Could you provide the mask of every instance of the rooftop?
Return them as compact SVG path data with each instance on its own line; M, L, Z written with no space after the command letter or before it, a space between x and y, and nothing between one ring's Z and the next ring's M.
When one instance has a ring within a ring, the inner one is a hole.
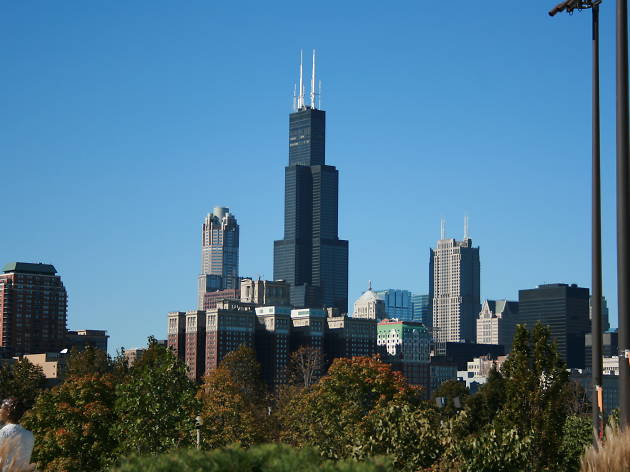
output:
M54 266L49 264L37 263L11 262L6 264L3 268L3 272L6 273L16 272L23 273L41 274L48 275L55 275L57 272Z

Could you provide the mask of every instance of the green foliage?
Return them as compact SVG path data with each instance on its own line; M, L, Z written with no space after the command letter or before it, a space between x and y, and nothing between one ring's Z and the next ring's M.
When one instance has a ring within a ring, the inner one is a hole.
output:
M0 400L9 397L14 397L22 401L26 408L30 408L35 402L36 398L46 385L46 379L40 366L34 365L25 358L24 358L11 365L0 367Z
M292 472L296 471L305 472L391 472L395 470L386 459L378 458L361 462L348 461L334 462L324 460L316 450L311 448L297 449L282 445L261 445L246 450L234 447L206 452L191 450L181 450L155 457L137 457L127 460L112 472Z
M562 440L560 448L561 464L560 469L564 472L576 472L580 470L580 460L585 451L593 442L593 426L591 417L575 416L568 416L565 422L562 433Z
M449 380L444 382L433 392L432 397L434 400L439 397L445 398L446 404L441 409L442 414L447 417L452 417L457 413L458 409L455 404L455 398L459 398L460 406L459 410L463 406L469 395L469 391L464 382L456 380Z
M362 460L379 455L387 455L392 458L396 470L415 471L420 468L429 467L437 461L443 452L439 431L440 427L440 415L433 409L423 409L405 402L390 402L387 406L378 410L367 416L362 428L355 436L352 454L354 458Z
M486 425L492 423L495 417L505 403L506 395L506 382L502 374L495 367L490 371L486 383L482 385L475 394L468 397L465 407L469 420L469 431L474 432Z
M522 436L516 428L505 430L497 429L493 426L488 426L477 436L473 436L469 440L458 442L456 446L458 470L462 472L531 472L531 460L534 454L532 439L530 435Z
M115 382L111 374L93 374L80 377L73 377L51 390L41 394L33 407L23 420L23 424L35 434L36 442L33 458L42 472L67 472L98 471L103 470L113 460L113 451L116 445L110 436L110 428L115 419L113 408L115 397Z
M419 390L408 385L400 373L392 371L389 365L385 364L374 358L356 357L351 359L340 358L335 360L325 376L316 384L291 400L286 406L280 417L281 429L281 440L297 446L316 445L325 457L333 459L344 458L351 454L357 436L362 434L362 425L369 416L388 406L392 400L414 404L419 404Z
M268 413L265 385L262 380L260 364L256 360L254 351L250 347L243 346L230 353L224 358L219 367L206 378L199 394L202 404L201 416L202 420L201 433L202 443L205 448L214 448L237 442L244 446L249 446L267 441L271 433L271 420Z
M82 352L75 348L71 349L66 362L66 376L80 376L92 374L101 374L110 373L113 369L112 362L106 352L88 345Z
M551 342L549 328L538 323L530 334L525 327L518 325L514 338L512 351L502 367L506 390L505 403L494 422L506 431L514 427L522 438L532 433L533 446L536 451L531 470L543 470L556 465L562 437L562 431L569 409L570 401L567 397L568 374L565 369L564 363L560 360L555 343Z
M194 384L187 376L186 366L177 359L170 350L158 344L154 338L149 338L149 346L141 361L134 365L124 382L117 386L115 408L117 419L113 429L113 436L119 445L119 454L126 455L131 453L142 454L156 454L177 447L184 447L192 444L194 438L195 418L200 406L195 398L196 389Z

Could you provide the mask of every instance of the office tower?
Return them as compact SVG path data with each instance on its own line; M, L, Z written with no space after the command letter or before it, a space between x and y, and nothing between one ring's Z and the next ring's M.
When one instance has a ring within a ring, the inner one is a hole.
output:
M604 332L602 336L602 356L605 358L618 355L618 332ZM585 363L584 365L586 369L590 369L592 365L592 336L590 332L585 335Z
M602 296L601 316L602 318L601 320L602 332L606 332L610 330L609 311L606 298ZM592 319L592 295L589 298L589 319Z
M570 285L559 283L540 285L534 289L519 290L519 311L515 318L516 324L524 324L531 330L538 321L550 327L552 337L557 343L559 354L566 361L569 368L583 368L585 355L585 334L590 332L589 309L589 289L579 287L574 284Z
M26 354L53 352L60 352L65 341L67 314L67 294L61 279L52 265L37 263L12 262L5 265L0 276L0 348L16 356Z
M219 302L224 300L239 301L240 299L240 289L238 288L236 289L226 289L208 292L205 293L203 297L203 310L210 310L216 308Z
M367 290L355 301L353 309L352 317L355 318L374 319L380 321L386 317L385 304L383 300L377 296L376 292L372 291L371 281Z
M235 217L229 212L229 208L221 207L214 207L213 212L208 214L205 218L202 227L202 247L201 270L198 283L198 308L203 310L203 297L205 293L225 289L239 289L240 284L238 275L239 267L239 226Z
M74 348L79 351L83 351L88 346L107 352L107 347L109 335L107 335L107 331L103 330L77 330L75 331L67 331L65 338L64 347L70 350Z
M262 367L263 377L268 386L274 388L287 382L287 367L289 362L291 321L290 316L291 308L284 306L265 306L255 308L257 323L255 336L256 356Z
M376 339L377 337L377 319L365 317L350 317L346 315L339 315L326 317L325 348L326 359L331 362L336 358L351 358L357 356L371 357L377 353Z
M505 300L485 300L476 323L476 342L480 344L497 344L505 346L506 352L509 352L515 327L514 320L514 314L518 313L518 302Z
M186 312L176 312L168 312L167 347L171 349L178 359L185 361L186 331Z
M185 312L185 353L184 360L188 368L188 373L190 380L199 380L204 375L206 367L205 364L206 332L206 312L202 310Z
M274 280L285 280L290 286L290 301L293 306L316 308L329 306L338 308L341 313L347 313L348 299L348 241L338 239L338 170L325 162L325 112L315 107L315 64L313 60L311 100L310 106L304 103L304 86L300 86L294 111L289 118L289 163L285 170L285 195L284 238L274 242ZM300 85L302 83L302 65L300 65Z
M426 327L432 327L433 318L432 320L431 300L429 294L412 294L411 299L412 306L413 312L413 321L422 322Z
M464 237L461 242L451 238L445 238L445 226L443 220L441 238L437 243L436 249L430 249L430 297L432 301L433 321L433 338L440 342L458 342L475 340L475 323L480 310L480 269L479 248L472 247L472 240L468 236L468 226L466 218L465 223Z
M289 290L289 286L286 282L282 281L255 280L251 278L245 278L241 280L240 291L241 302L246 303L252 303L259 306L290 306Z
M397 319L401 321L412 321L413 315L413 308L411 300L411 292L407 290L395 289L386 289L386 290L375 291L376 296L384 302L386 317L390 319Z
M385 320L378 323L377 330L377 346L382 356L384 362L391 364L393 369L401 372L412 385L421 385L425 387L424 394L428 392L430 384L430 355L431 335L425 326L418 322L393 320Z

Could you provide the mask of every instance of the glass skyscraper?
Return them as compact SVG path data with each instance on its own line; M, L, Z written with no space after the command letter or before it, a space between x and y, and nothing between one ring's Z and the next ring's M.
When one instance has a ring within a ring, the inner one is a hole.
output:
M432 319L431 300L429 294L412 294L411 299L413 310L413 321L421 322L427 327L432 327Z
M285 169L285 202L284 239L274 241L274 280L284 280L290 284L290 303L296 307L337 307L341 313L347 313L348 299L348 241L338 239L338 172L336 168L325 164L325 111L301 104L295 112L290 114L289 125L289 164Z
M386 316L390 319L397 319L401 321L413 321L413 307L411 299L411 292L407 290L395 289L385 289L387 290L375 291L376 296L384 302Z

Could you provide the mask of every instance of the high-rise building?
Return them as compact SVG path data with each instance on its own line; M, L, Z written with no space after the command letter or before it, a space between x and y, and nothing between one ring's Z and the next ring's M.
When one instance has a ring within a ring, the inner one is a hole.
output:
M387 289L385 290L375 291L376 296L384 302L386 317L390 319L397 319L401 321L412 321L413 315L413 308L411 300L411 292L407 290L395 289Z
M67 311L67 292L53 265L36 263L12 262L5 265L0 276L0 347L14 355L19 355L52 352L59 352L64 346L66 333Z
M274 388L287 382L287 370L289 359L290 348L291 308L284 306L267 306L256 308L257 327L255 336L256 356L262 367L263 377L268 386Z
M184 360L188 368L188 374L191 380L198 380L204 375L206 368L205 362L206 360L206 312L202 310L186 311L185 326L185 353Z
M236 289L224 289L215 291L211 291L207 292L203 295L203 310L210 310L215 308L223 300L240 301L240 289L238 288Z
M609 310L605 296L602 296L601 317L601 322L602 332L606 332L610 330L609 314ZM589 298L589 319L592 319L592 295Z
M313 77L310 106L304 104L304 89L301 85L294 112L289 116L289 163L285 170L285 195L284 238L274 242L274 280L286 280L290 287L291 304L296 307L337 307L341 313L347 313L348 301L348 241L339 239L338 234L338 170L333 166L325 164L325 112L315 107L314 76L315 65L313 60ZM300 70L300 83L302 83L302 64Z
M88 346L107 352L107 345L109 336L105 330L78 330L74 331L67 331L64 346L68 349L75 349L81 351L85 349Z
M203 309L203 297L205 293L225 289L240 289L240 283L238 275L239 267L239 226L235 217L229 212L229 208L223 207L214 207L213 212L208 214L205 218L202 227L202 247L201 270L198 286L198 308Z
M336 358L351 358L357 356L371 357L377 353L376 339L377 337L377 320L373 318L351 317L344 315L337 316L328 316L326 320L327 326L325 337L325 345L326 359L331 362Z
M413 321L422 322L426 327L432 327L433 319L431 307L431 297L427 294L412 294L411 299L413 310Z
M505 300L485 300L476 323L476 342L480 344L497 344L505 346L506 352L510 351L515 327L514 318L514 314L518 312L518 302Z
M373 319L380 321L387 317L385 309L385 304L383 300L378 297L377 293L373 291L370 283L368 289L355 301L353 309L352 318L358 318Z
M441 239L437 243L437 248L430 250L430 297L432 301L433 321L433 338L440 342L458 342L475 340L475 323L480 310L480 270L479 247L472 247L472 240L468 236L468 226L466 221L463 241L458 241L452 238L446 239L443 230Z
M290 306L289 291L289 286L286 282L282 281L255 280L251 278L242 278L240 286L240 300L244 303L251 303L260 306Z
M377 330L377 345L383 357L384 361L391 364L393 369L401 371L411 384L424 386L426 394L430 386L430 355L431 335L425 326L421 323L408 321L390 320L386 319L378 323Z
M524 324L531 330L538 321L550 327L552 337L556 342L560 356L566 361L569 368L583 368L585 357L585 334L590 332L589 309L589 289L571 285L558 283L541 285L533 289L519 290L519 311L515 318L516 324Z

